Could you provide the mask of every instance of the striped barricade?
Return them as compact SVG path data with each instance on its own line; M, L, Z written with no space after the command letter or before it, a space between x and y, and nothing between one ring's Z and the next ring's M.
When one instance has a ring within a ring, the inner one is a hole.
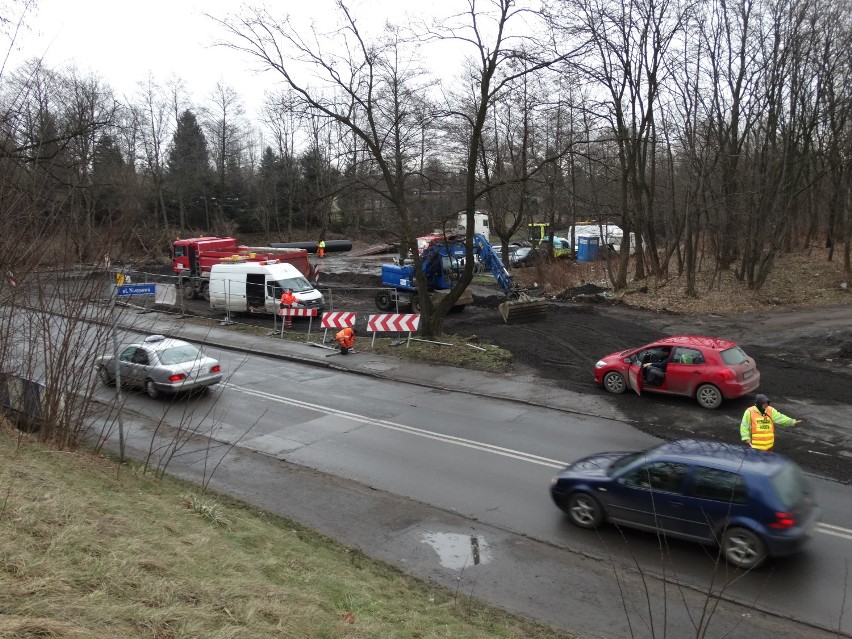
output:
M328 329L333 329L337 330L354 327L356 318L356 312L348 312L333 311L322 314L321 325L325 331L323 337L323 345L326 341Z
M376 334L378 332L408 332L408 339L407 346L410 345L411 333L417 331L419 326L420 314L377 314L368 316L367 331L373 333L372 341L371 345L374 345Z
M318 309L311 309L299 307L285 307L278 309L278 316L283 317L309 317L309 325L307 337L310 338L313 317L316 317L318 313ZM283 326L280 334L283 339L284 333Z

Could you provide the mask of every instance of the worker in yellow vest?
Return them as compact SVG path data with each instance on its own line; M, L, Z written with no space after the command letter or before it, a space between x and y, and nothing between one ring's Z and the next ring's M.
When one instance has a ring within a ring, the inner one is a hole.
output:
M771 407L768 397L762 394L757 394L755 398L755 404L747 409L742 417L740 432L742 441L754 449L765 451L769 451L773 448L775 437L774 428L776 424L780 426L794 426L803 422L803 420L794 419L783 414Z
M317 245L317 249L318 255L320 258L324 258L325 254L325 244L324 240L321 239L318 243Z

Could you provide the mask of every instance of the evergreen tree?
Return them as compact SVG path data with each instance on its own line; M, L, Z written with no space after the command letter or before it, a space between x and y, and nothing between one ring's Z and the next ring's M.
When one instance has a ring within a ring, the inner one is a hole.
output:
M177 209L180 228L197 227L210 228L209 209L209 198L212 181L207 142L195 114L187 109L179 118L176 130L168 157L166 183L171 204Z

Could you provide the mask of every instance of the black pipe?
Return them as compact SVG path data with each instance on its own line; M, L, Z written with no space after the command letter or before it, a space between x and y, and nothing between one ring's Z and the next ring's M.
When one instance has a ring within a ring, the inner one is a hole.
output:
M317 242L290 242L282 243L278 243L269 243L270 248L294 248L305 249L310 253L317 253ZM349 240L329 240L325 242L325 249L327 253L334 252L343 252L352 250L352 242Z

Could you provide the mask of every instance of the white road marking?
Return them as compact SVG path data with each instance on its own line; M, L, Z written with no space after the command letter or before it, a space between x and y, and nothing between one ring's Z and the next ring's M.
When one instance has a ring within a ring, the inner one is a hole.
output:
M341 416L366 425L371 425L434 440L491 453L552 468L562 468L568 464L558 460L552 459L476 441L417 428L389 421L376 419L321 405L283 397L257 390L244 388L227 382L220 385L257 397L296 407L314 410L331 415Z

